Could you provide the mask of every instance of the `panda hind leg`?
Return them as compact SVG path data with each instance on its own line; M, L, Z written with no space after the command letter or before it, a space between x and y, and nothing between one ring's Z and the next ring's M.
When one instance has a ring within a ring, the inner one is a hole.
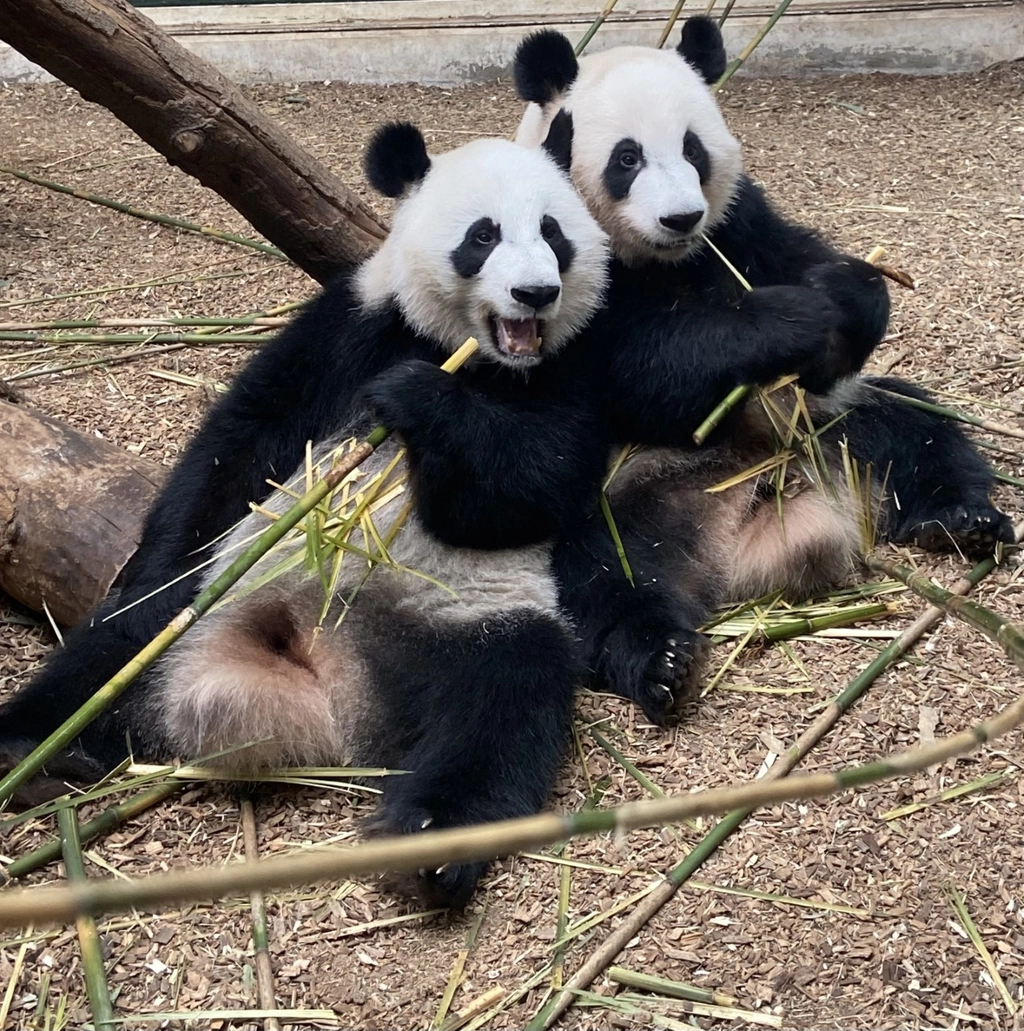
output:
M929 393L895 377L865 377L850 384L850 409L836 428L848 436L851 453L861 464L872 463L875 481L886 480L883 535L889 542L914 544L935 552L957 551L971 559L990 554L997 544L1012 545L1015 540L1012 520L989 501L994 479L989 466L958 424L947 418L906 403L899 396L930 402Z
M477 622L416 631L410 627L381 646L373 683L385 711L392 710L400 721L415 711L416 727L396 764L409 773L385 779L382 805L372 825L375 833L404 834L469 825L535 814L549 796L570 731L573 697L580 671L571 634L560 620L538 610L520 609ZM488 864L468 861L419 872L414 889L428 902L459 909L465 906Z

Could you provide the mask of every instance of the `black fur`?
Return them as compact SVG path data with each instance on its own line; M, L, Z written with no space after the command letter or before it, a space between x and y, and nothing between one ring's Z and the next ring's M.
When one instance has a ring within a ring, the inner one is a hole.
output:
M684 136L684 157L697 170L700 181L702 185L707 181L711 173L711 166L710 157L698 135L689 129Z
M450 260L457 273L464 278L471 278L479 274L489 256L501 241L501 230L490 218L480 218L467 229L461 242L450 254Z
M539 30L528 36L519 44L514 59L514 81L517 94L521 100L543 105L548 103L568 88L578 75L578 63L572 45L566 37L556 30Z
M686 20L683 25L677 51L703 78L706 83L711 85L718 81L725 72L727 60L726 52L720 28L711 18L703 15L697 15Z
M542 147L562 170L568 174L571 168L572 143L573 139L573 123L571 114L564 109L560 109L552 120L546 137L543 142Z
M431 164L422 134L416 126L406 122L392 122L381 126L374 134L367 148L364 160L364 167L369 183L377 190L386 196L394 198L400 197L411 184L419 182L426 176Z
M575 256L576 249L572 241L565 237L557 220L551 216L544 216L541 223L541 233L543 238L555 255L560 274L564 275L570 267Z
M626 138L621 140L612 148L602 175L604 185L609 195L615 200L622 200L627 197L634 181L644 166L643 149L634 139Z

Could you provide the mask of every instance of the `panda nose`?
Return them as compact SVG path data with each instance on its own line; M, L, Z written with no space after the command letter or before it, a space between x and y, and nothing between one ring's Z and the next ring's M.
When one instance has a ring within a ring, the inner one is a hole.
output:
M690 231L699 222L703 215L703 211L696 211L687 213L679 213L666 216L660 218L660 223L667 228L676 232L683 233Z
M511 288L510 293L514 299L534 309L539 310L555 301L560 293L560 286L551 286L535 285L537 286L515 287Z

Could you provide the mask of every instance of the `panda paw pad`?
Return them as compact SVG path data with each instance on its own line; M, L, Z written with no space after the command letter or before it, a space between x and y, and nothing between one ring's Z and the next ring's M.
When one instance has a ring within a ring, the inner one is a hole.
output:
M978 506L959 505L942 511L928 519L918 522L912 531L911 538L918 546L930 551L943 551L958 550L971 557L978 557L991 553L998 544L1013 545L1015 541L1013 525L1009 517L992 506L986 504Z
M702 644L701 635L689 630L677 630L656 648L649 660L634 700L638 703L649 720L659 726L664 726L668 718L685 699L696 678L695 673Z

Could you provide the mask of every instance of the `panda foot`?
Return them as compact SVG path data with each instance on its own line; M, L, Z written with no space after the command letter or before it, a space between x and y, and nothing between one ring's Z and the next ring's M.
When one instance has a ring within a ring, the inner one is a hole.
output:
M621 641L607 641L601 676L609 689L639 705L647 719L658 726L664 726L694 685L704 644L703 636L690 629L677 628L658 640L653 646L649 641L634 641L628 651Z
M900 535L900 539L917 545L925 550L938 552L959 551L971 558L980 558L992 553L998 543L1013 545L1015 541L1013 524L1007 515L989 504L969 506L960 505L941 510L929 518L912 524L906 533Z
M386 882L388 887L403 894L416 896L430 908L447 908L457 912L463 910L471 898L476 886L486 871L488 863L446 863L433 868L422 868L413 875L406 877L387 877ZM423 831L440 829L450 825L437 819L425 808L395 805L371 819L367 829L373 836L415 834Z

